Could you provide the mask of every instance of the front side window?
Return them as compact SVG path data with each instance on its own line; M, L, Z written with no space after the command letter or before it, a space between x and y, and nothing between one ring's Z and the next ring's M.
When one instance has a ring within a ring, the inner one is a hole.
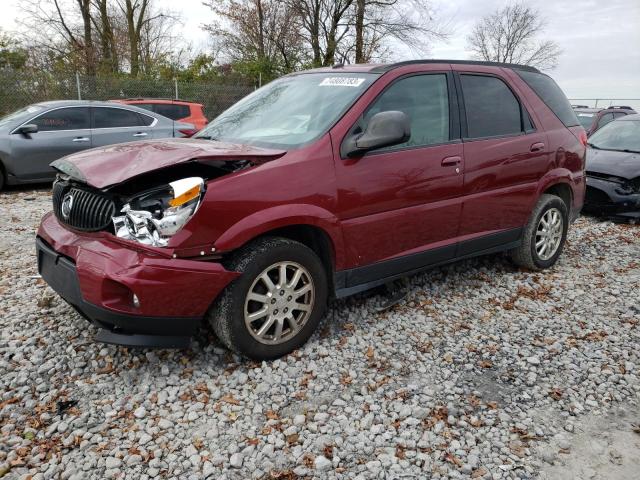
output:
M197 134L195 138L209 139L279 148L292 148L301 146L318 138L327 132L340 117L367 88L378 78L378 74L356 72L352 73L306 73L289 76L273 81L240 101L224 112Z
M640 152L640 121L621 120L621 121L612 122L595 132L589 139L589 145L593 148L606 150Z
M605 125L614 120L614 118L613 113L607 113L603 115L602 115L598 123L599 128L600 128Z
M94 128L112 128L133 127L143 125L138 113L131 111L118 108L98 107L93 108L94 122Z
M78 130L90 128L89 113L89 109L82 107L75 107L73 108L63 108L50 111L41 115L29 123L37 124L39 132L48 131Z
M389 87L373 102L364 115L363 125L367 125L370 118L377 113L387 111L402 111L410 118L411 134L408 142L386 148L393 149L408 147L425 146L444 143L450 141L449 130L449 106L447 80L446 74L427 74L407 77L398 80Z
M467 138L478 138L518 134L523 131L520 103L506 84L501 80L495 77L475 75L461 75L461 79L468 130Z

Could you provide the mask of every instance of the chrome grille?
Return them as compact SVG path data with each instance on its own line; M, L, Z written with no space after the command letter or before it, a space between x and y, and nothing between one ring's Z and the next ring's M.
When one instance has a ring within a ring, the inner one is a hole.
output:
M55 182L53 190L53 205L54 213L59 221L75 229L85 231L97 231L110 229L112 220L116 210L116 205L110 197L101 192L82 187L72 186L64 182ZM68 205L63 206L66 200Z

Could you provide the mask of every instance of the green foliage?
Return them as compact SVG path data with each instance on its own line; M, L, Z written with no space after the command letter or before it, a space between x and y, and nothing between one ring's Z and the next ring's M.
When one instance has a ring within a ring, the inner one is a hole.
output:
M18 43L0 31L0 68L10 68L16 70L24 68L26 64L28 57L27 51L21 48Z

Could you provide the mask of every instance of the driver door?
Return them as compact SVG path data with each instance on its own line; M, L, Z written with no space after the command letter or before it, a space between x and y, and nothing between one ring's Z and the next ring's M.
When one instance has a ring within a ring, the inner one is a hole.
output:
M38 132L28 135L17 133L11 134L11 145L12 155L18 160L15 164L14 171L16 176L26 179L54 179L55 171L49 166L51 162L70 154L92 147L89 114L89 109L85 107L65 107L48 111L25 123L38 125Z
M409 116L411 129L409 142L368 152L358 157L336 159L336 173L338 185L339 216L342 222L344 238L356 267L379 263L367 269L358 269L360 273L346 282L353 284L359 284L453 258L462 205L461 196L463 185L463 150L456 127L457 119L457 107L451 108L455 92L450 72L428 72L401 77L392 82L368 106L355 129L364 130L369 119L376 113L383 111L401 111Z

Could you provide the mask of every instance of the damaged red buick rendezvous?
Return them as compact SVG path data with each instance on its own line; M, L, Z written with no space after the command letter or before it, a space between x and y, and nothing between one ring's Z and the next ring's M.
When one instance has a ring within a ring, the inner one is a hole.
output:
M275 358L298 348L308 339L322 318L329 296L344 297L434 266L487 253L509 251L515 263L534 270L552 267L562 251L568 227L580 211L585 191L584 163L586 136L563 93L551 78L530 67L505 64L427 60L383 65L338 66L288 75L265 86L231 107L193 138L134 142L85 151L52 163L58 174L53 189L53 212L44 216L36 237L39 270L43 278L74 308L99 328L99 341L135 346L185 347L203 319L209 322L222 342L230 349L255 359Z

